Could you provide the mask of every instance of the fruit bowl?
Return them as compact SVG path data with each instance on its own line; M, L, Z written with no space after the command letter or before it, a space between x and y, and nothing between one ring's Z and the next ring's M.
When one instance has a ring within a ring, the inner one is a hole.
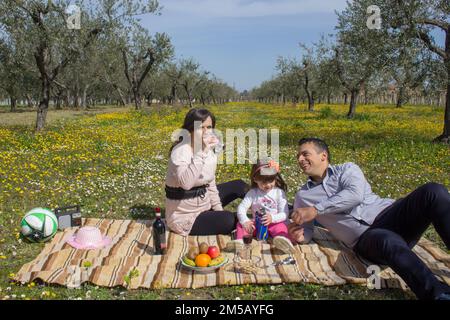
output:
M183 258L180 258L180 262L182 266L189 270L198 272L199 273L207 273L212 272L218 269L227 263L228 263L228 259L225 255L224 257L224 260L219 264L213 266L203 267L192 266L187 264L183 261Z

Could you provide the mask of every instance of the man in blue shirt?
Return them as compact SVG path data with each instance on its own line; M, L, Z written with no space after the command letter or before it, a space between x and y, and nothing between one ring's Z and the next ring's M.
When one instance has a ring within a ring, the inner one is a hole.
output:
M304 174L308 175L308 181L296 194L293 213L291 217L294 223L289 228L293 238L299 241L305 241L307 236L312 234L311 223L314 219L330 231L333 236L347 245L362 257L375 263L389 266L403 279L419 299L450 299L450 287L436 278L431 271L412 250L428 226L432 223L448 248L450 248L450 194L444 186L434 183L428 183L420 187L405 197L398 200L384 199L372 192L371 187L360 168L355 163L347 163L340 165L331 165L329 148L325 142L316 138L306 138L299 141L297 161ZM303 228L295 227L304 224Z

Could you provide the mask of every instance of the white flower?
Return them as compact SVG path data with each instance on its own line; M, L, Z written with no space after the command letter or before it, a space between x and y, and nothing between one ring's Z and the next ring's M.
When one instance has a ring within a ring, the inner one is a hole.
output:
M240 297L236 297L235 300L241 300Z

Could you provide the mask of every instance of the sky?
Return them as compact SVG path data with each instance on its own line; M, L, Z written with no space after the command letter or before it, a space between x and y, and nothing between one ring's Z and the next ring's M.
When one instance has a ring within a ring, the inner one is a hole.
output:
M162 8L161 15L146 15L142 17L142 25L152 32L166 32L171 38L177 58L193 58L200 63L202 68L212 73L240 91L258 86L262 81L267 80L276 73L275 67L278 56L297 58L300 53L299 42L310 44L319 40L322 34L334 33L334 27L337 21L335 10L341 11L345 8L346 0L158 0Z

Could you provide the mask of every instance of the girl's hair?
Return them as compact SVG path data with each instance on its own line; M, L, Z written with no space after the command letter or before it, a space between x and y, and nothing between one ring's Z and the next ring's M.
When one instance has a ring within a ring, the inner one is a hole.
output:
M188 130L191 135L194 130L195 121L198 121L203 122L209 117L211 117L212 123L212 127L215 128L216 121L215 117L210 111L206 109L193 108L188 111L188 112L185 117L184 122L181 128L182 129ZM175 146L181 142L182 142L183 137L181 135L178 140L173 143L170 149L169 154L169 156Z
M253 164L251 171L250 178L251 184L251 188L258 188L256 181L267 182L271 182L275 180L276 180L276 187L280 188L281 189L286 193L287 193L287 186L280 173L277 173L273 175L263 175L261 174L261 170L256 170L261 166L257 164Z

